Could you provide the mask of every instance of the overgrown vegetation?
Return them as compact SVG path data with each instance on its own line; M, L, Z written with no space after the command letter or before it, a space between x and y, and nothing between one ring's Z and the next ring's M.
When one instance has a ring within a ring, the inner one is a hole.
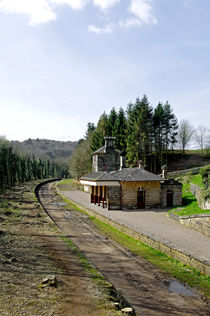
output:
M204 189L203 190L203 196L205 200L210 199L210 187L209 183L210 173L210 165L207 166L203 168L201 168L200 172L202 180L202 184Z
M180 216L197 214L208 213L210 212L210 210L205 209L205 210L200 208L199 206L196 198L192 193L190 189L190 183L192 183L200 187L203 193L203 198L206 199L210 197L209 192L208 182L208 178L210 167L210 166L205 166L207 167L201 168L200 173L199 173L195 175L189 174L185 176L177 178L182 182L183 186L183 190L182 193L183 199L183 203L181 208L179 207L174 208L168 212L172 212L175 214Z

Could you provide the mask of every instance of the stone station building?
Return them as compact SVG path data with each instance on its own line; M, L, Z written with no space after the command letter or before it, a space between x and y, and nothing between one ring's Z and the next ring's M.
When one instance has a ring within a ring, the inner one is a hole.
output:
M164 178L146 171L141 165L135 168L124 168L124 158L119 151L115 149L115 137L105 137L105 145L93 153L93 157L92 166L93 172L85 175L80 180L81 184L89 187L90 197L90 202L109 209L138 209L151 208L170 207L177 206L182 204L182 185L172 179L168 180Z

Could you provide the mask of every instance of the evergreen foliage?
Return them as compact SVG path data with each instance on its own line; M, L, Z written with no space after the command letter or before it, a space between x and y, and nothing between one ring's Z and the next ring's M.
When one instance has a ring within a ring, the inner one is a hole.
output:
M56 163L52 161L47 160L35 159L34 155L32 157L16 154L8 142L0 142L0 190L9 189L17 183L22 183L33 180L40 179L54 178L55 177L61 178L65 178L69 176L69 172L67 166Z
M135 103L129 103L126 112L121 108L117 111L113 107L108 115L104 112L100 117L96 126L92 123L87 123L87 130L84 138L78 142L78 145L70 161L70 172L78 178L84 174L91 171L91 165L92 153L104 145L104 136L112 136L116 137L116 148L117 150L126 152L126 162L129 167L137 166L139 160L142 160L144 166L149 170L153 172L159 172L162 165L167 163L167 154L169 149L173 149L176 139L178 125L177 120L169 103L167 101L165 104L159 103L154 110L151 106L145 94L141 99L137 98Z
M173 149L176 142L178 125L177 120L168 101L164 104L160 102L154 110L145 94L141 99L137 98L135 103L128 103L126 114L121 107L118 113L113 107L108 116L104 112L100 118L92 137L90 144L91 151L93 152L104 145L104 136L116 136L116 148L121 151L126 151L126 160L129 167L137 166L140 159L146 168L154 172L159 171L162 165L167 163L168 150Z
M96 128L93 134L90 145L91 151L93 152L104 145L104 137L107 136L107 124L108 118L106 113L104 112L100 117Z

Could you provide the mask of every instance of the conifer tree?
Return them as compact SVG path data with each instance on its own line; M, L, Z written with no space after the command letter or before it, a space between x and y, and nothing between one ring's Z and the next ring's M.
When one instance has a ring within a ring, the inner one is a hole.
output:
M120 150L121 151L125 151L126 149L126 145L127 127L127 121L125 113L123 109L121 108L120 107L117 117L115 127L115 133L114 133L116 137L116 148Z
M107 119L107 114L104 112L100 117L96 128L93 134L90 146L92 151L93 152L104 145L104 138L107 134L107 123L108 117Z
M114 107L111 110L109 115L108 116L107 121L106 132L106 136L116 136L116 125L117 117L117 113Z

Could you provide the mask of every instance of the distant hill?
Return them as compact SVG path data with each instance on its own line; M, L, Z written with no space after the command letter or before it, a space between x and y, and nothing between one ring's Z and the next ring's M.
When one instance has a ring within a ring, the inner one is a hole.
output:
M77 142L67 141L68 142L43 139L30 139L29 137L29 139L22 142L16 141L11 141L11 144L14 149L19 152L26 154L33 155L37 158L43 158L57 160L66 161L73 153L77 145Z

